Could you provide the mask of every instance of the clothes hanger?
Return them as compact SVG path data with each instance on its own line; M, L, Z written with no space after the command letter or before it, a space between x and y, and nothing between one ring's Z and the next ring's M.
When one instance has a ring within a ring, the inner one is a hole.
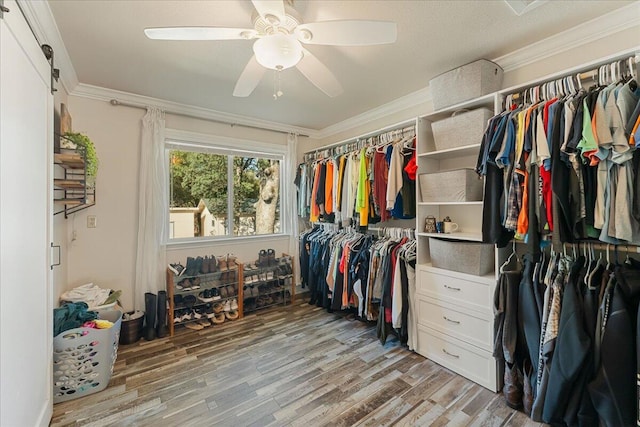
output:
M516 248L516 244L515 240L513 240L512 245L512 251L511 253L505 262L501 265L499 270L502 275L504 272L505 267L509 265L515 254L516 260L518 266L520 263L519 256L517 255Z

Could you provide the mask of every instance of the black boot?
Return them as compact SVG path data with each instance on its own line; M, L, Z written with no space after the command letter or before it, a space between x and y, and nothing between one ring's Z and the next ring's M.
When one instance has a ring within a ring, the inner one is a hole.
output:
M168 332L167 323L167 312L166 301L167 297L166 295L166 291L159 291L158 294L157 317L157 326L156 333L158 338L162 338L166 336Z
M155 294L151 293L145 293L145 325L144 329L143 336L145 340L150 341L156 338L155 324L156 320L157 298Z
M196 269L196 267L195 258L189 257L187 257L186 268L186 273L185 271L186 276L194 276L198 274L199 273Z

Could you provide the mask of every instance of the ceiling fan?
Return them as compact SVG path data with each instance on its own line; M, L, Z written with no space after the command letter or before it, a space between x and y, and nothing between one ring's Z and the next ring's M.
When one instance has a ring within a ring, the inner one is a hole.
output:
M148 28L143 30L148 38L162 40L256 40L253 46L254 54L244 69L235 86L233 95L237 97L248 97L258 84L267 69L280 71L294 66L314 85L330 97L335 97L343 92L342 87L332 72L302 45L317 45L358 46L392 43L396 41L397 31L395 22L356 20L339 20L304 24L295 9L281 0L251 0L257 12L253 15L253 29L214 27L178 27ZM283 92L274 89L274 98L281 96Z

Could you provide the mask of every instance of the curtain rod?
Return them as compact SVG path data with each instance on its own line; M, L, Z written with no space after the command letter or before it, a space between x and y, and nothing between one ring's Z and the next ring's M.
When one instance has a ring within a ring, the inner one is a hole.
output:
M289 134L294 133L300 137L309 137L309 135L299 134L295 132L291 132L280 130L271 129L262 127L251 125L242 124L198 116L193 114L184 113L172 111L164 111L168 114L203 120L212 122L217 123L230 125L232 127L241 127L267 131L284 134ZM129 103L120 101L116 99L111 99L109 103L114 106L125 106L134 108L145 109L147 108L147 106L140 104Z

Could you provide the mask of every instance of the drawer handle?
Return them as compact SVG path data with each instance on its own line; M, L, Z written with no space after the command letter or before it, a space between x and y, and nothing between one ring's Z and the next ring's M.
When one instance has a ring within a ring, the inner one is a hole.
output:
M445 284L444 287L450 290L457 291L461 291L461 288L452 287L448 285Z
M451 319L445 316L443 316L443 320L444 319L449 322L456 324L460 324L462 322L455 320Z
M442 351L449 356L459 359L457 358L461 358L459 357L461 356L453 354L449 352L445 349L443 347Z

